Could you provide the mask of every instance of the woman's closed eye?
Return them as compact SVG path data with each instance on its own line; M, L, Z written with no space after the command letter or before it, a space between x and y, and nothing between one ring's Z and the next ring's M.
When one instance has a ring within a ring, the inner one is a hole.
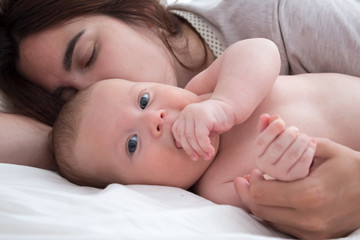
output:
M132 156L136 150L137 148L138 142L137 135L135 135L131 137L130 138L127 142L127 150L130 156Z
M140 98L139 103L141 109L145 109L149 102L149 94L147 93L143 93L145 94L142 94Z
M84 61L85 65L84 63L84 68L87 69L94 63L97 57L98 53L98 45L96 43L92 46L93 47L88 50L87 51L84 57L85 60Z

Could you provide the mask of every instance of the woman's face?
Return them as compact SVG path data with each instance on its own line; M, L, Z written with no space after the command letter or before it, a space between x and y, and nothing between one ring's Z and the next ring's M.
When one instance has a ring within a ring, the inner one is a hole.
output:
M176 80L172 62L172 57L155 33L149 29L144 30L136 29L117 19L106 16L88 16L72 20L62 26L32 35L24 39L20 45L20 58L18 64L18 68L23 75L31 81L41 86L50 92L58 95L63 98L73 94L76 89L81 89L99 80L111 78L121 78L133 81L140 81L157 82L176 85Z

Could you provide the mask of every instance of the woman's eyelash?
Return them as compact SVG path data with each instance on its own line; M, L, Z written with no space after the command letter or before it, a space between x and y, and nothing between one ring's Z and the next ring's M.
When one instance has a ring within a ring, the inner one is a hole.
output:
M88 61L85 66L85 68L88 68L95 62L97 55L98 48L96 43L93 48L93 50L91 55Z

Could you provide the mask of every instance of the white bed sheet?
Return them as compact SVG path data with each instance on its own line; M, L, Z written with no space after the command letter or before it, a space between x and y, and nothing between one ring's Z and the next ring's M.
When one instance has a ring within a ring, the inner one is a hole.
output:
M0 239L8 240L19 239L23 240L32 239L40 240L45 239L82 239L86 240L99 239L103 240L110 239L217 239L225 240L229 239L283 239L288 237L265 226L242 210L231 206L215 204L203 198L182 189L168 187L136 185L128 186L113 184L104 189L77 186L67 181L55 172L24 166L8 164L0 164ZM360 231L356 231L345 239L360 239Z

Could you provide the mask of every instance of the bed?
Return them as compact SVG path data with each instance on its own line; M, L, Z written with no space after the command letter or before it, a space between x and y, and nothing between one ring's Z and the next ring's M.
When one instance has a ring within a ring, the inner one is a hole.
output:
M0 239L8 240L19 239L23 240L32 239L36 240L61 239L82 239L86 240L99 239L103 240L110 239L216 239L228 240L233 239L289 239L290 237L268 227L241 209L226 205L217 205L190 192L177 188L157 186L111 184L105 189L78 186L67 181L56 172L25 166L10 164L0 164ZM360 230L353 233L345 239L360 239Z
M267 226L260 220L246 213L242 209L227 205L219 205L207 200L188 191L178 188L159 186L111 184L104 189L76 186L60 176L57 172L19 165L0 163L0 240L27 240L72 239L81 240L142 239L151 240L186 239L213 240L254 239L263 240L292 239L287 235L279 232ZM347 237L341 239L360 239L360 228ZM5 111L0 95L0 111Z

